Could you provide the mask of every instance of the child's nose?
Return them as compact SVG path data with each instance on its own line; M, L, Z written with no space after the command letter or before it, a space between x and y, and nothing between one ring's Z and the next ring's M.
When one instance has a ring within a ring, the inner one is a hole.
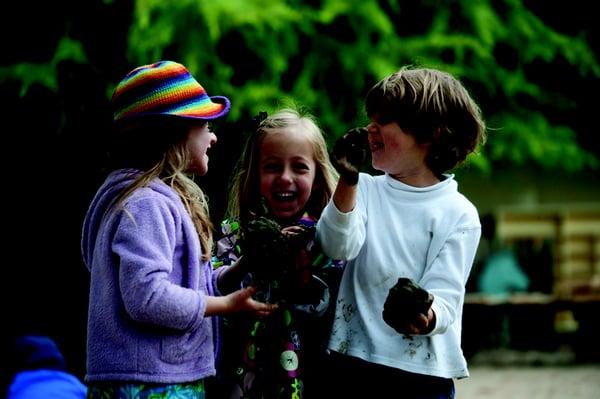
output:
M281 175L280 174L280 179L284 181L292 181L293 179L293 171L291 170L291 168L287 168L287 167L283 169Z

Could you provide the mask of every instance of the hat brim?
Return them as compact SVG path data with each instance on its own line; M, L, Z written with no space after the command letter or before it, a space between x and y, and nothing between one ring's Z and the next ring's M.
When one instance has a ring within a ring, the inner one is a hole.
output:
M194 119L207 120L212 120L220 118L224 116L229 113L230 109L230 101L227 97L221 96L212 96L208 98L210 98L213 103L222 105L221 110L209 116L187 116Z
M219 106L209 113L204 113L200 115L194 114L194 112L174 111L146 112L120 118L114 121L115 124L119 125L141 120L148 117L165 117L201 121L209 121L221 118L228 114L231 106L230 101L226 96L210 96L209 98L212 103Z

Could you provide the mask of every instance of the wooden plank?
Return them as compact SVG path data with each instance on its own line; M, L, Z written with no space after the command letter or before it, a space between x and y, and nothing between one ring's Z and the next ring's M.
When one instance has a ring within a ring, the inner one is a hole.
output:
M528 223L519 222L511 223L506 223L506 221L499 221L497 225L497 235L499 239L504 240L523 238L555 238L557 235L557 229L554 222L548 221L526 222Z
M554 277L554 294L563 297L571 298L579 286L584 286L600 276L600 203L556 205L549 204L532 206L511 206L499 208L495 215L496 219L496 237L507 245L514 245L522 241L530 241L534 243L541 243L551 239L553 258L553 263L547 267L553 267Z

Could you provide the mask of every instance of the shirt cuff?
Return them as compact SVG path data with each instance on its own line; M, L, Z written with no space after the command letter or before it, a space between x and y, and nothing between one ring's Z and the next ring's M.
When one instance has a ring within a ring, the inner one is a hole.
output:
M330 208L326 213L326 217L330 223L335 226L346 226L349 224L353 214L356 208L348 212L342 212L336 207L334 202L332 200L326 207Z
M437 300L436 302L435 297L431 307L435 315L435 325L433 329L426 335L429 336L440 334L444 333L447 329L446 321L444 315L443 309L439 306Z

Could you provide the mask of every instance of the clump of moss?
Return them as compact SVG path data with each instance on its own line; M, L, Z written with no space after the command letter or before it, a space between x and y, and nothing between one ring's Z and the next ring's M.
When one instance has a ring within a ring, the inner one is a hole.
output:
M242 252L248 263L249 269L261 279L274 279L277 275L277 269L281 267L281 263L285 258L287 250L287 240L278 223L268 218L261 216L249 222L243 230L240 244Z

